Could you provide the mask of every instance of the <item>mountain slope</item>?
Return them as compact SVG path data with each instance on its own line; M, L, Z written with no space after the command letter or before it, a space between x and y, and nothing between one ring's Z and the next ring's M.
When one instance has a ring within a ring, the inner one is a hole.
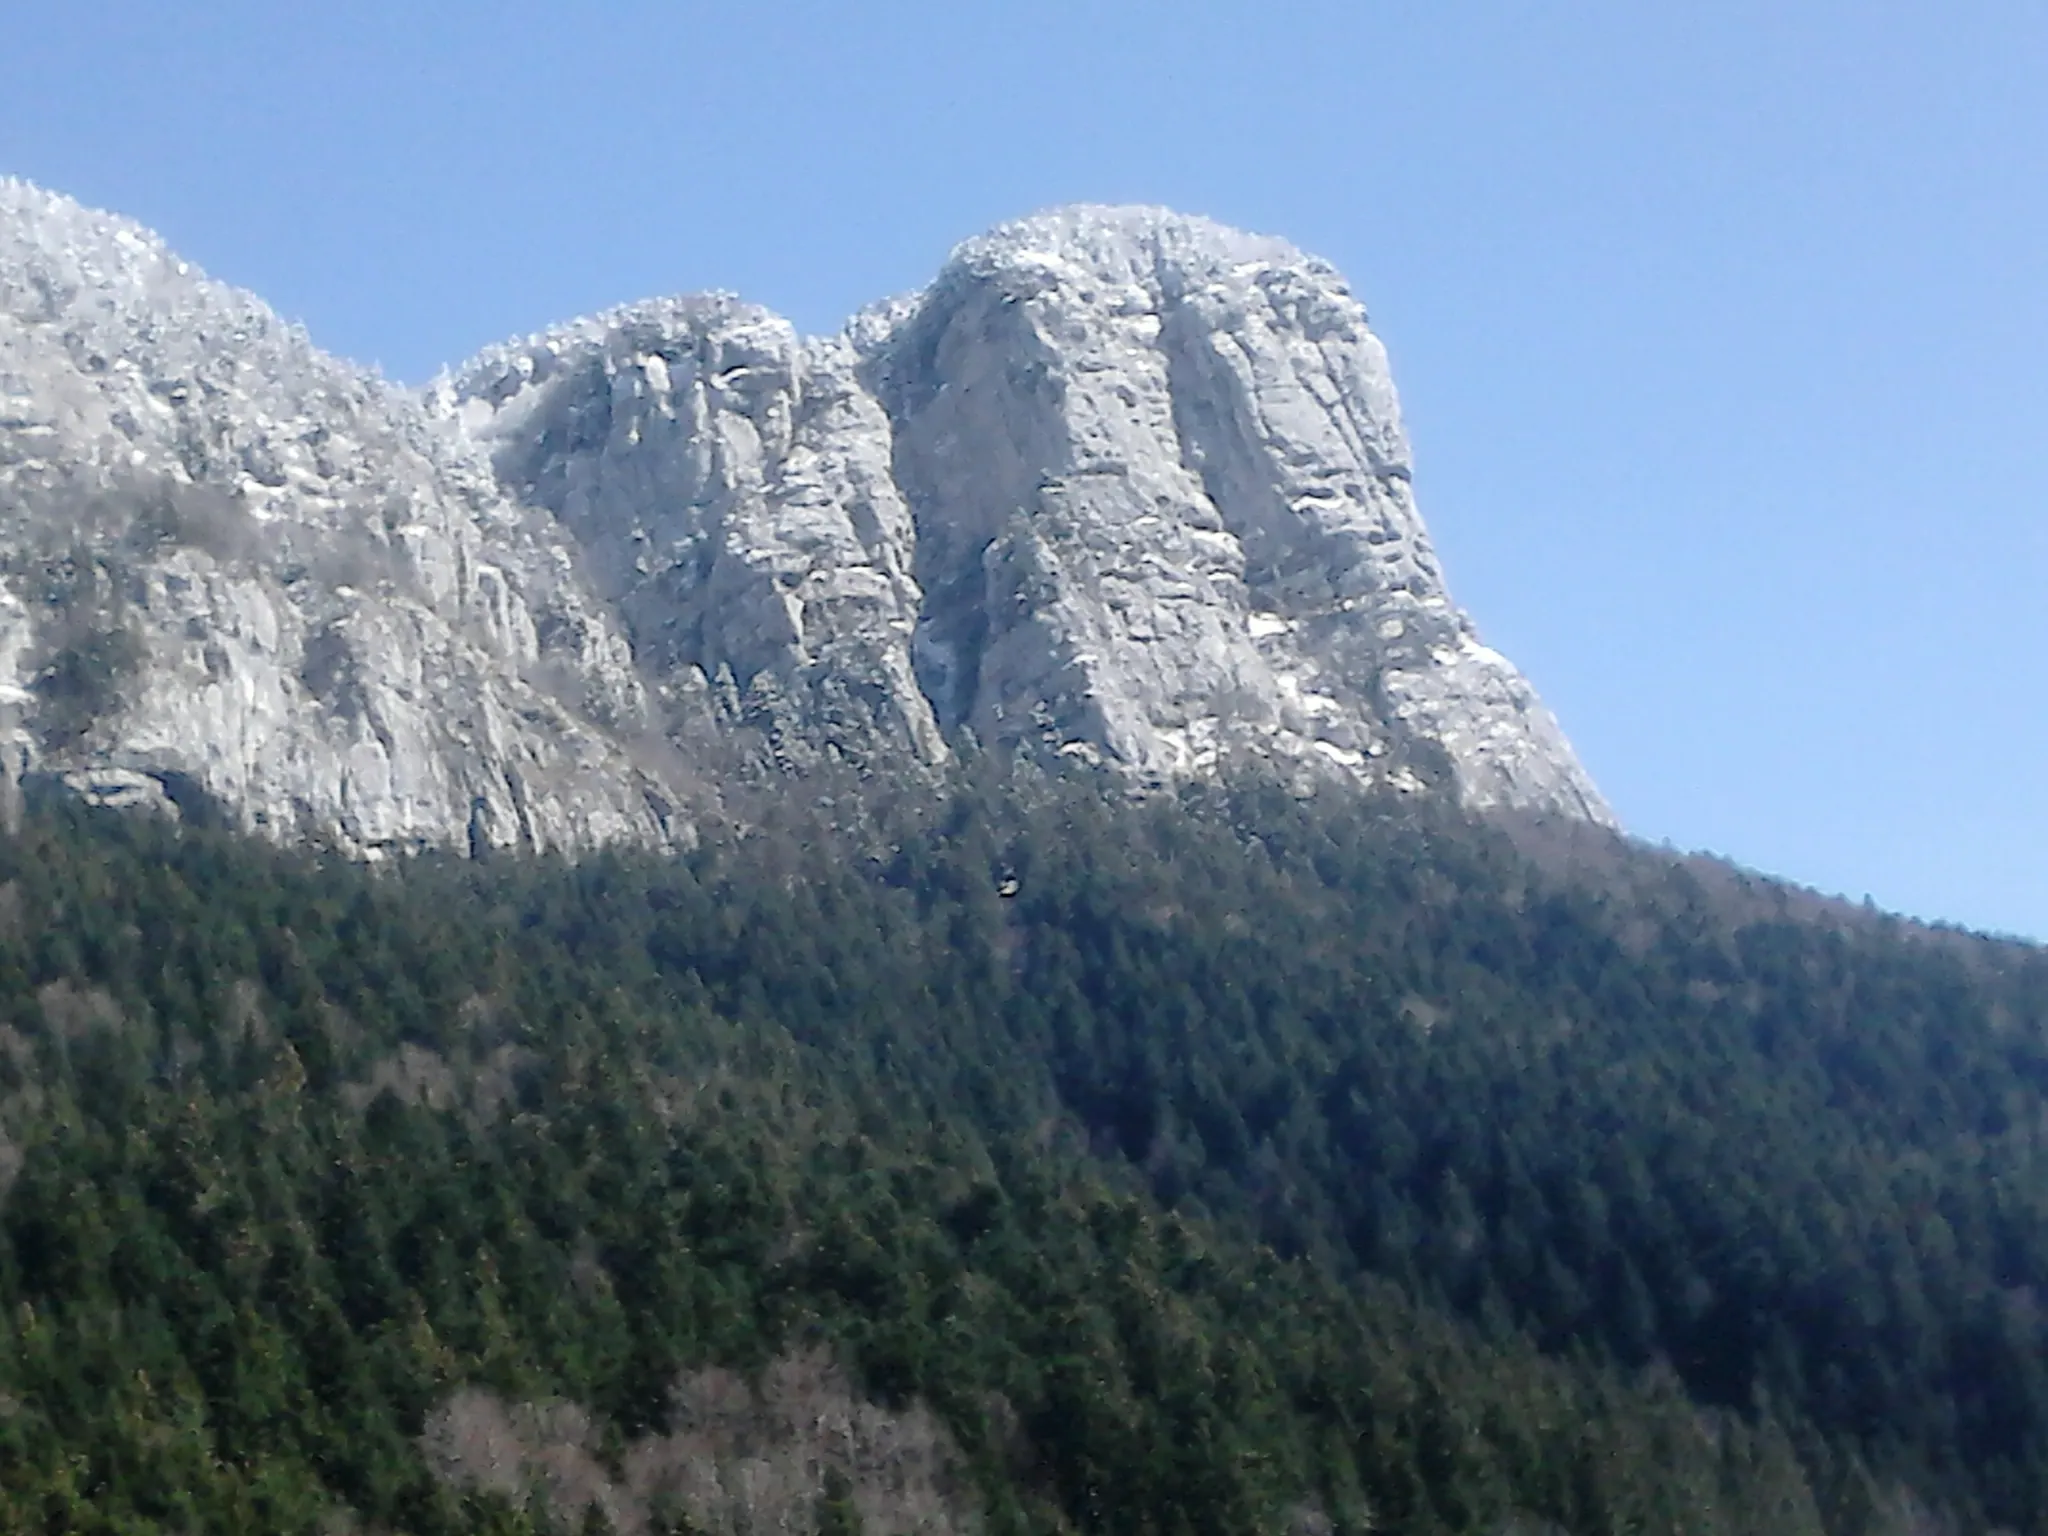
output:
M704 1530L738 1529L720 1488L788 1502L838 1468L883 1530L910 1497L927 1529L1280 1531L1805 1533L1886 1536L2048 1529L2048 1356L2042 1349L2048 969L2040 950L1921 929L1611 843L1598 886L1547 873L1494 831L1252 789L1117 805L1082 774L1026 792L969 790L894 822L887 858L799 813L672 857L407 862L378 870L34 793L0 867L0 1512L40 1528L93 1508L159 1522L306 1530L342 1506L393 1529L504 1530L531 1474L567 1525L592 1501L633 1532L670 1489Z
M379 871L33 794L21 832L0 838L0 1138L0 1529L653 1531L1342 1532L1908 1536L1914 1501L1838 1427L1817 1435L1801 1401L1734 1413L1689 1399L1671 1369L1631 1370L1586 1322L1572 1354L1548 1361L1496 1317L1460 1322L1440 1294L1259 1245L1248 1201L1283 1221L1316 1221L1302 1119L1358 1080L1311 1065L1333 1042L1398 1061L1419 1039L1365 971L1305 973L1297 962L1356 940L1314 878L1288 854L1273 863L1208 816L1109 806L1084 782L1023 808L959 801L875 866L797 822L672 859L421 861ZM1271 1019L1232 1078L1212 1076L1237 1034L1207 974L1139 1020L1086 972L1114 950L1123 984L1149 987L1145 930L1173 944L1268 947L1274 964L1235 975L1265 992ZM1467 919L1415 933L1390 906L1363 926L1373 970L1401 952L1444 961L1484 929ZM1338 865L1454 878L1400 828L1382 826ZM1155 1034L1154 1067L1191 1067L1209 1107L1138 1075L1117 1022ZM1406 1206L1420 1249L1472 1253L1473 1215ZM1456 1121L1477 1113L1465 1039L1428 1090ZM1104 933L1090 901L1122 899L1122 869L1151 870L1154 903ZM1199 1166L1210 1160L1201 1200L1148 1187ZM1291 1106L1271 1069L1294 1052ZM990 855L1020 872L1003 898Z

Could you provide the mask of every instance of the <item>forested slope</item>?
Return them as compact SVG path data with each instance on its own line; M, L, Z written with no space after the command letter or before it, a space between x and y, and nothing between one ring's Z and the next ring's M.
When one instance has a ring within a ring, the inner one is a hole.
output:
M388 869L38 797L0 859L0 1524L20 1530L514 1530L531 1526L831 1530L1907 1532L2048 1524L2048 1372L2036 1289L2048 1267L2048 962L2038 950L1920 929L1597 839L1591 856L1369 802L1213 791L1125 804L1080 781L968 789L922 812L778 815L679 860L415 862Z

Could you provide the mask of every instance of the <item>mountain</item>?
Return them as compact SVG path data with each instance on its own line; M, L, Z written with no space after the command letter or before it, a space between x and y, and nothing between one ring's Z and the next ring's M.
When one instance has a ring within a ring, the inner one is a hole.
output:
M412 394L327 357L253 299L206 280L139 228L15 182L0 187L0 1532L590 1533L1271 1536L2048 1536L2048 954L1827 901L1623 839L1533 692L1451 603L1420 520L1385 358L1336 274L1285 245L1157 210L1069 208L968 241L929 287L817 340L726 296L649 301L496 349Z
M1448 794L1460 804L1608 820L1605 807L1534 691L1451 602L1412 497L1408 453L1382 348L1337 274L1285 244L1154 209L1074 208L1008 225L960 247L928 290L860 314L839 336L806 340L773 314L722 296L649 301L486 352L414 396L320 352L255 299L207 279L139 227L14 180L0 185L0 550L5 550L4 731L15 772L53 772L97 799L174 799L196 787L275 836L321 835L364 854L434 845L544 849L683 842L737 783L831 767L933 783L966 740L1002 757L1078 758L1145 785L1212 776L1251 762L1298 784L1353 783Z

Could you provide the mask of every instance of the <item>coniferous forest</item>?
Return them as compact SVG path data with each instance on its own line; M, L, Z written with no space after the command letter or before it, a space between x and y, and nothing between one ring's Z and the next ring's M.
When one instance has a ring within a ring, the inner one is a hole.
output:
M770 811L683 854L360 863L244 839L190 796L182 823L32 793L0 859L0 1530L44 1532L742 1532L1519 1533L2048 1533L2048 952L1895 920L1584 831L1471 825L1416 805L1232 787L1114 800L1082 778L963 784L931 803Z

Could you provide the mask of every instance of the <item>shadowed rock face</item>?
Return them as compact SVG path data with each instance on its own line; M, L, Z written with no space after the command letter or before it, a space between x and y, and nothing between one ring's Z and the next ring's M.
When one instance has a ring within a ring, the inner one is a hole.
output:
M1076 208L1006 226L961 247L928 291L861 314L839 337L806 341L775 315L721 295L647 302L488 351L415 398L320 352L253 298L204 279L144 230L17 182L0 182L0 726L11 771L53 769L96 797L150 799L149 785L201 786L278 836L323 833L361 851L429 845L568 847L677 838L733 765L849 763L867 773L938 775L960 729L1001 752L1081 756L1148 783L1264 760L1291 777L1452 788L1464 802L1606 819L1605 809L1532 689L1450 603L1410 494L1407 451L1382 350L1336 273L1288 246L1156 210Z

